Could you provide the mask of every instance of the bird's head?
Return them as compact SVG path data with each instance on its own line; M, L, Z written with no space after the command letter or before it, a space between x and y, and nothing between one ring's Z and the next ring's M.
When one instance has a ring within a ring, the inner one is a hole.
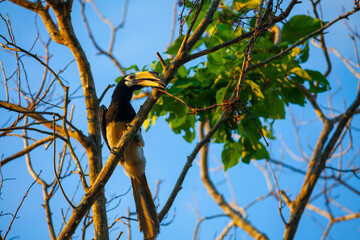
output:
M166 85L165 84L162 79L158 75L160 74L156 72L147 71L143 72L139 72L131 74L128 75L122 78L120 82L123 82L124 85L133 90L138 90L144 87L154 87L162 89L164 89Z

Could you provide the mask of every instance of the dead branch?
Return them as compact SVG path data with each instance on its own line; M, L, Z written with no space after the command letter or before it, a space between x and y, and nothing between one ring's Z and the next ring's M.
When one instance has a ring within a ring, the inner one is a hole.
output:
M278 194L278 198L279 204L278 211L285 226L286 225L287 225L285 218L282 212L283 205L282 202L281 192L277 178L274 171L273 170L269 162L270 161L266 161L267 165L269 168L273 176L276 188Z
M322 51L323 51L327 65L327 69L324 74L325 77L327 77L330 73L332 69L332 66L328 51L326 46L324 34L322 32L319 36L320 38L319 43L320 41ZM320 20L323 18L320 18L317 8L318 5L320 5L320 2L318 1L314 2L314 0L311 0L311 3L313 7L313 12L316 18ZM321 25L323 25L323 23L321 20Z
M123 12L123 16L121 22L118 26L115 27L113 23L102 14L96 5L93 0L82 0L81 3L81 14L87 30L89 37L92 42L94 46L99 52L99 54L105 55L107 57L114 63L122 74L123 76L127 74L126 73L123 67L113 54L113 49L116 35L118 30L124 26L127 13L128 0L125 1ZM107 51L100 47L100 46L95 39L95 38L90 28L90 26L86 16L85 11L86 2L89 2L92 6L99 18L108 25L111 31L111 34L109 46Z
M229 217L225 214L218 214L216 215L203 217L199 218L196 224L196 227L195 227L193 239L196 240L198 239L199 232L201 223L205 221L206 220L210 220L215 219L221 217Z
M286 227L284 235L284 239L293 239L298 225L306 205L309 201L312 192L319 178L321 173L325 167L326 161L330 158L343 131L346 131L346 127L360 105L360 87L357 91L357 95L352 104L348 107L344 113L330 120L325 121L322 131L319 137L312 155L302 188L300 192L292 203L293 208L291 210L290 218ZM336 130L332 132L335 123L337 123Z
M20 209L28 194L33 185L37 182L37 177L28 188L24 195L23 196L23 197L14 214L13 213L13 217L10 222L6 232L4 236L3 235L2 240L5 240L8 234L11 229L11 227ZM38 177L40 176L41 172L40 170L40 174L39 172Z
M242 229L255 239L268 239L266 235L262 233L251 224L245 219L226 202L224 198L217 190L211 181L208 172L207 153L208 141L201 150L200 163L200 176L207 190L210 195L214 200L222 209L225 213L227 215L231 218L238 227ZM207 136L210 132L207 122L200 125L200 139L203 140L204 138L204 128L207 128Z
M26 148L25 148L9 157L2 159L0 163L0 167L4 166L6 164L11 161L20 157L27 153L31 152L31 151L39 146L44 144L45 143L53 140L53 136L49 136L47 137L37 141L31 145Z
M234 221L230 221L227 225L219 235L216 239L217 240L223 240L230 230L231 228L235 226L235 225Z
M71 202L67 196L63 188L58 175L57 174L55 161L56 157L56 141L55 130L55 126L52 128L54 129L54 133L53 138L54 138L53 147L53 168L55 177L60 188L66 200L73 209L76 207L71 203ZM55 120L55 116L54 115L54 120ZM54 122L53 124L55 125L55 121Z
M357 7L350 11L345 14L341 15L337 18L323 26L317 30L311 33L299 40L289 47L278 54L268 59L256 64L252 65L249 69L250 70L263 66L268 63L282 56L283 56L299 45L306 42L309 39L321 33L326 29L330 27L337 22L343 19L347 18L351 15L359 11L360 7ZM272 22L275 23L275 22L276 21Z

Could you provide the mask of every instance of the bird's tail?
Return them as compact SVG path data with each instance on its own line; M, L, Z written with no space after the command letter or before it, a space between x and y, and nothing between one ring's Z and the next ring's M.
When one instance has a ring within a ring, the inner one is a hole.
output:
M139 225L140 231L144 232L144 240L154 240L158 234L160 230L159 223L155 207L150 190L148 186L145 174L140 175L142 176L136 177L131 177L131 181L132 185L134 198L136 206L137 214Z

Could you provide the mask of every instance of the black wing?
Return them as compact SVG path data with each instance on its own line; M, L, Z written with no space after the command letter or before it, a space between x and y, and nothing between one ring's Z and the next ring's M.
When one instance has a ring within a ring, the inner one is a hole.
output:
M106 133L106 120L105 116L107 111L107 108L103 105L101 105L99 109L98 116L99 116L100 128L104 139L106 144L107 145L109 149L111 149L108 143Z

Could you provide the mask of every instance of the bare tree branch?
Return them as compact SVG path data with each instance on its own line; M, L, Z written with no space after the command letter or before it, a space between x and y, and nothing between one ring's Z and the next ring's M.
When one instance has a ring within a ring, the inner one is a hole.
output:
M268 239L266 235L262 233L251 224L245 219L226 202L224 198L216 189L209 177L208 171L207 154L207 149L208 143L201 149L200 166L200 175L203 182L208 192L213 198L214 200L222 209L234 222L237 226L241 228L251 236L256 239ZM200 129L200 139L203 140L204 138L204 134L203 132L206 125L208 129L208 123L204 123L207 125L201 124ZM209 128L207 131L209 135Z
M44 144L45 143L53 140L53 136L49 136L47 137L37 141L31 145L14 154L13 155L6 158L2 159L0 163L0 167L4 166L6 164L11 161L20 157L27 153L28 153L39 146Z
M5 240L8 234L11 229L11 227L21 207L29 192L32 187L37 181L37 180L36 178L34 182L33 180L33 182L29 187L25 193L21 201L14 214L13 213L13 217L9 224L9 226L5 234L2 238L2 240ZM39 176L41 173L40 171Z

